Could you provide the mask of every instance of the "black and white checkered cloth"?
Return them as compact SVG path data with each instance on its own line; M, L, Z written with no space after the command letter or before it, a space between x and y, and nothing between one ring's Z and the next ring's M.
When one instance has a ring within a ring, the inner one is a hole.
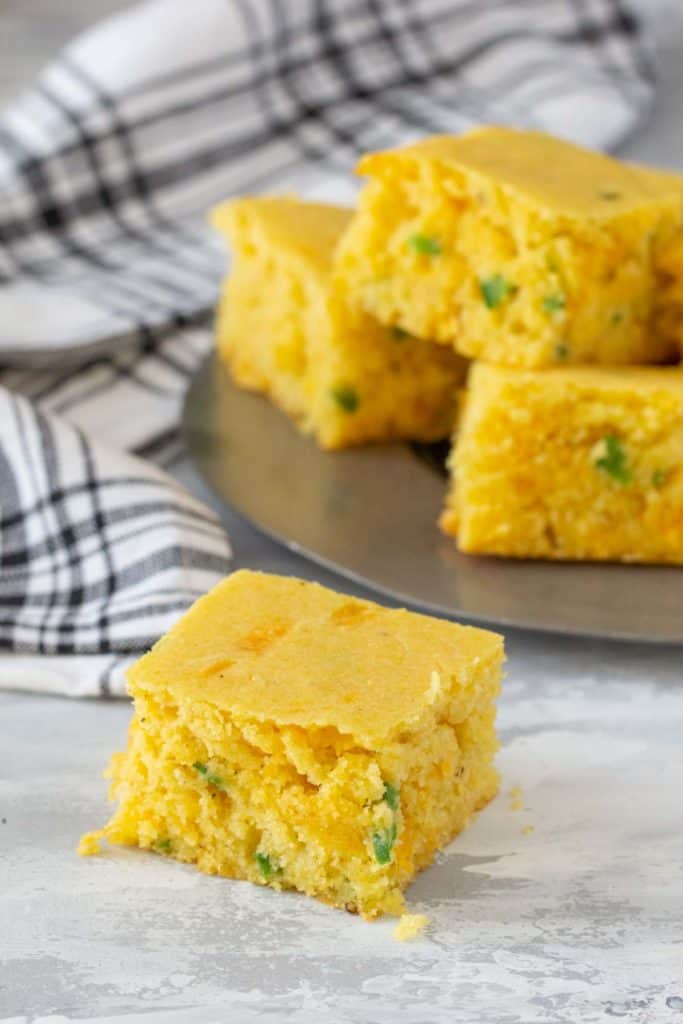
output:
M350 171L359 152L398 144L426 133L455 132L482 121L537 127L595 146L614 147L646 116L654 92L646 34L623 0L192 0L147 0L80 37L0 121L0 686L77 694L122 693L122 667L229 568L229 543L216 519L153 464L174 442L184 387L211 344L209 321L224 263L220 245L204 227L207 208L233 192L295 189L304 195L344 200L354 195Z

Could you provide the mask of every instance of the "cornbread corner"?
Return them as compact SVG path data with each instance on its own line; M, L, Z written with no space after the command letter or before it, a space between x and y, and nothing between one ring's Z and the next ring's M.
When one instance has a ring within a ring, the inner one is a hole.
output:
M196 865L203 871L309 894L329 904L372 918L382 913L401 914L404 887L497 791L495 709L503 658L503 639L495 634L337 594L314 583L239 570L204 597L129 671L129 689L136 706L125 753L114 754L109 770L116 811L104 830L84 836L80 851L91 855L102 837L115 844L137 846Z
M497 364L530 368L568 363L649 364L671 361L678 353L683 333L683 177L627 164L540 133L486 126L457 137L439 136L396 150L371 154L361 160L358 170L370 180L361 194L357 213L337 252L338 269L356 303L383 322L396 324L415 335L454 345L463 355Z
M224 290L217 320L218 352L239 386L265 393L293 419L304 433L313 434L323 448L338 448L366 442L406 438L427 441L446 437L452 428L456 390L465 373L465 362L454 353L411 337L404 331L385 327L347 302L343 288L333 282L332 259L334 248L350 220L350 210L283 197L244 198L222 204L213 211L212 224L231 241L235 260Z
M664 563L683 563L683 369L676 367L567 368L527 371L476 364L472 369L450 460L452 484L441 522L444 531L455 536L461 551L526 558Z

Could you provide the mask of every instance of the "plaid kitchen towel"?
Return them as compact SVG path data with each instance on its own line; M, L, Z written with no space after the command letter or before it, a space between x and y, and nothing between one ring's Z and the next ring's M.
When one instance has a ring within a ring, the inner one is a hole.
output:
M352 198L352 166L359 152L403 143L424 133L459 131L480 121L542 128L593 146L615 147L649 111L653 90L647 35L623 0L192 0L148 0L79 37L0 122L0 686L89 695L122 692L122 667L229 568L229 543L214 517L153 464L174 440L185 386L211 344L208 320L224 264L220 245L205 228L206 210L231 193L292 189L317 198Z
M78 694L123 692L123 669L133 653L148 647L194 599L198 597L227 570L229 551L225 535L213 516L173 480L150 463L92 440L66 422L40 411L33 402L0 388L0 492L2 496L0 645L15 654L0 657L3 684Z

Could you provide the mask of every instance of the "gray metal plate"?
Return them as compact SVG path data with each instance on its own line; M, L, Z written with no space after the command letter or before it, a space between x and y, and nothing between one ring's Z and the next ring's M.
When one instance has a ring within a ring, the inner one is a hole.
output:
M283 414L261 397L238 389L214 356L201 369L189 390L184 414L188 448L200 472L219 496L254 525L292 549L399 602L437 614L479 622L596 637L657 642L683 642L683 572L682 568L511 561L461 555L435 525L443 503L446 482L437 468L407 445L375 446L335 453L322 453L313 442L301 437Z

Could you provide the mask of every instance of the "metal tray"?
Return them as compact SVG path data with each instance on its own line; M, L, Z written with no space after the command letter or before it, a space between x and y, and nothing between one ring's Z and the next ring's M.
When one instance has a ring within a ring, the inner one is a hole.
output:
M214 356L201 367L188 392L184 417L188 449L201 474L220 497L257 527L291 549L398 602L436 614L478 622L583 636L650 642L683 642L683 569L668 567L516 561L460 555L436 525L447 486L436 451L398 443L326 454L297 433L286 417L260 396L237 389Z

